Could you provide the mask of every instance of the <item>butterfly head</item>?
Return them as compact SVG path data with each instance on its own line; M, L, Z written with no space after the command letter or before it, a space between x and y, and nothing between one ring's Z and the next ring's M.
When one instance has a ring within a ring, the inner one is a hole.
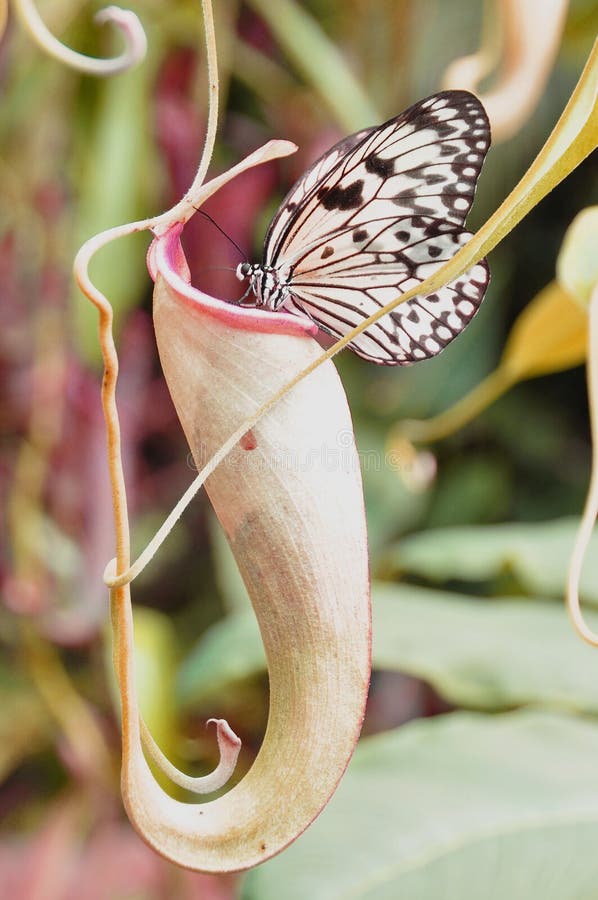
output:
M242 281L249 280L249 289L254 295L253 305L273 311L279 310L289 295L290 289L290 270L266 265L259 263L242 262L238 266L236 272L237 278Z
M241 263L237 266L236 273L237 278L242 281L248 278L251 278L253 270L257 267L246 261Z

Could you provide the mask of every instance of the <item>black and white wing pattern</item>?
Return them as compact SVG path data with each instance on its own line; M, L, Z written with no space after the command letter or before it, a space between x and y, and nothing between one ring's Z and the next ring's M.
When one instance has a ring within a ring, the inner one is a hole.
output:
M387 123L352 135L333 147L300 178L284 200L267 233L261 270L275 273L286 284L283 309L312 318L321 329L338 338L387 303L423 281L452 256L472 236L463 227L490 140L490 125L479 99L466 91L446 91L424 99ZM348 345L356 354L380 364L404 365L436 355L469 323L482 301L490 276L485 259L446 287L425 297L418 296L387 314Z

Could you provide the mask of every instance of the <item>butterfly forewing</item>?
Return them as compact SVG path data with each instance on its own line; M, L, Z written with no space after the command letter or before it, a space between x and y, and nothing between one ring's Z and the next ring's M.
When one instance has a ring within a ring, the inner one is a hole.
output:
M283 307L311 317L324 330L339 337L402 293L415 287L455 254L471 235L462 228L473 199L477 180L490 140L490 127L484 110L478 99L465 91L442 92L418 103L393 120L342 140L311 167L290 191L269 229L264 248L264 266L290 270L290 294ZM368 328L349 345L357 354L382 364L405 364L437 354L464 328L478 309L490 277L484 260L451 284L427 297L415 297Z
M335 168L338 164L364 137L376 129L367 129L344 138L313 163L309 169L298 179L284 199L276 215L270 224L264 243L264 258L268 255L271 259L284 238L297 222L297 218L308 199L316 194L328 173Z

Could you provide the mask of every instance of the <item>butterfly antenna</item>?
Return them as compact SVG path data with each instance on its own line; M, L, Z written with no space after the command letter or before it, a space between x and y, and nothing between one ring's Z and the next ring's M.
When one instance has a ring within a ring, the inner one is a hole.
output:
M234 267L224 266L211 266L207 267L203 267L195 272L198 274L211 271L221 271L236 272L236 269Z
M210 215L200 208L194 207L199 214L203 216L210 221L229 242L234 246L245 261L249 261L246 255L233 238L228 235L223 229Z

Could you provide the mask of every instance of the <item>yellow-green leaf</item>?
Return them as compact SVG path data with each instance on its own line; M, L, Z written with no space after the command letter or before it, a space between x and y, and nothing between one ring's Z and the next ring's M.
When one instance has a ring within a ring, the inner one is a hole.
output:
M562 287L577 301L586 307L589 302L592 291L598 283L598 206L593 206L585 209L576 216L566 233L557 262L557 278Z
M587 315L565 290L555 281L540 291L525 308L512 327L501 361L501 368L506 369L513 381L534 377L569 368L581 364L586 356L588 320Z

